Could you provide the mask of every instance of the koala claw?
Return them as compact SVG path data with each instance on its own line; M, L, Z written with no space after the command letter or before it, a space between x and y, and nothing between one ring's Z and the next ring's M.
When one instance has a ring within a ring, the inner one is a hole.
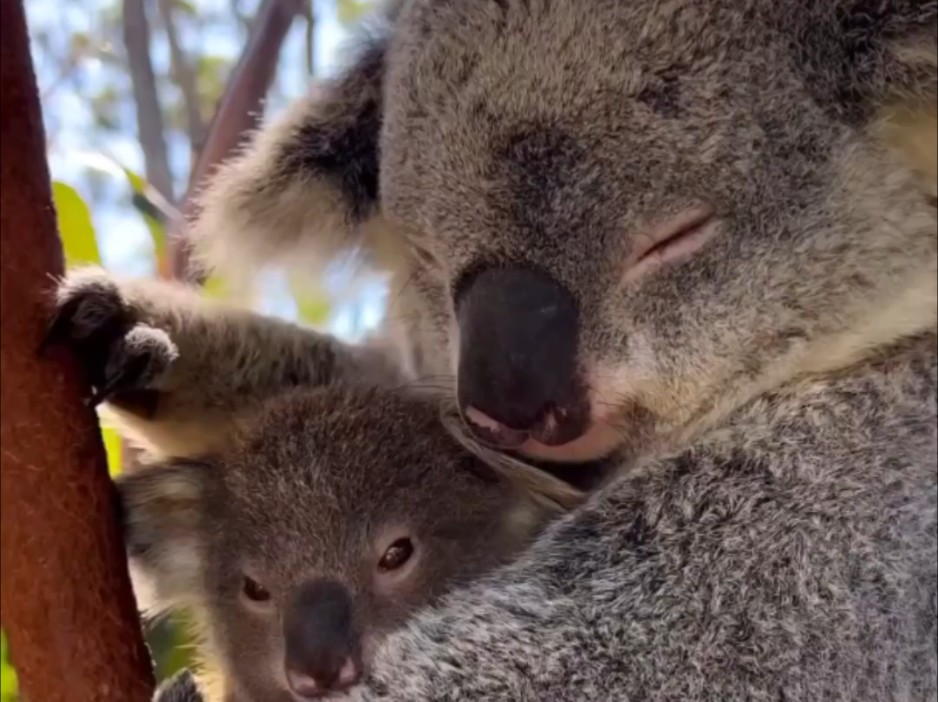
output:
M56 310L41 347L41 353L53 345L64 344L74 349L93 389L87 403L97 405L120 393L150 389L178 356L178 350L166 332L139 322L132 309L126 302L117 284L101 271L87 270L71 274L62 282L57 292Z

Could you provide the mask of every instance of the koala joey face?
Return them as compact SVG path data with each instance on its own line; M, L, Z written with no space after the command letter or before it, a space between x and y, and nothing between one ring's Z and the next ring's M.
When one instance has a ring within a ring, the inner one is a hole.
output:
M156 607L191 606L205 625L208 644L219 661L235 699L274 701L315 698L356 684L377 642L446 590L505 561L528 541L545 514L513 487L464 452L441 427L437 408L381 393L320 390L285 397L264 412L262 419L228 454L199 463L155 466L120 482L134 582L149 581Z
M577 460L689 424L737 395L797 374L849 362L852 352L895 335L897 313L924 330L934 312L935 209L909 170L868 137L873 110L892 76L935 75L933 35L914 69L898 58L904 42L924 47L924 32L935 33L935 9L917 13L886 9L866 27L845 3L596 2L506 3L414 2L398 22L387 60L380 185L383 212L408 230L428 294L444 300L461 410L482 436L539 457Z

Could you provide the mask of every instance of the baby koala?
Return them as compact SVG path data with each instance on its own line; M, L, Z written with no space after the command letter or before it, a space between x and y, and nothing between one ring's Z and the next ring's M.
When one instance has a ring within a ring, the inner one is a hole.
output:
M220 689L209 688L227 702L291 702L322 697L348 689L357 682L380 640L449 588L479 576L514 557L552 517L575 503L578 494L561 481L519 464L492 464L468 451L442 426L438 403L391 390L332 385L288 391L267 402L222 451L197 459L164 460L117 479L131 569L139 599L152 614L183 607L194 615L204 640L203 653Z

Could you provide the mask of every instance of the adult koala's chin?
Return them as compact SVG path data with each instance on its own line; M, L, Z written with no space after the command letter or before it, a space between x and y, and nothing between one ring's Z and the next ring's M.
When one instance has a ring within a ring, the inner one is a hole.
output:
M347 69L263 130L242 157L227 165L207 192L198 233L207 262L230 268L273 261L319 260L341 248L357 246L393 272L391 324L403 325L415 375L455 374L460 406L469 425L490 442L537 457L569 461L594 458L621 446L631 456L697 435L752 397L802 376L832 372L905 335L935 328L935 197L936 5L930 1L572 2L478 2L395 2Z

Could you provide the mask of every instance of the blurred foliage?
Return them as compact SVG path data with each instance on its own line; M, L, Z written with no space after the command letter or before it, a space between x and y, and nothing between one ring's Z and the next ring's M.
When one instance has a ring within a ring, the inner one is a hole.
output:
M86 264L101 265L101 260L90 212L85 202L74 188L64 183L55 181L52 186L54 204L56 209L66 264L69 267Z
M168 248L165 215L150 201L151 191L143 177L126 167L121 167L129 182L132 192L131 200L144 222L150 235L153 246L153 255L157 272L164 277L169 277Z
M354 24L366 14L375 5L374 0L338 0L337 5L337 15L338 19L342 24L349 25Z
M18 688L16 674L10 662L8 645L5 634L0 629L0 702L15 702L18 698Z
M288 286L295 303L299 320L310 326L321 327L325 325L329 318L331 307L329 299L325 292L312 281L306 278L298 276L291 276L288 281Z

